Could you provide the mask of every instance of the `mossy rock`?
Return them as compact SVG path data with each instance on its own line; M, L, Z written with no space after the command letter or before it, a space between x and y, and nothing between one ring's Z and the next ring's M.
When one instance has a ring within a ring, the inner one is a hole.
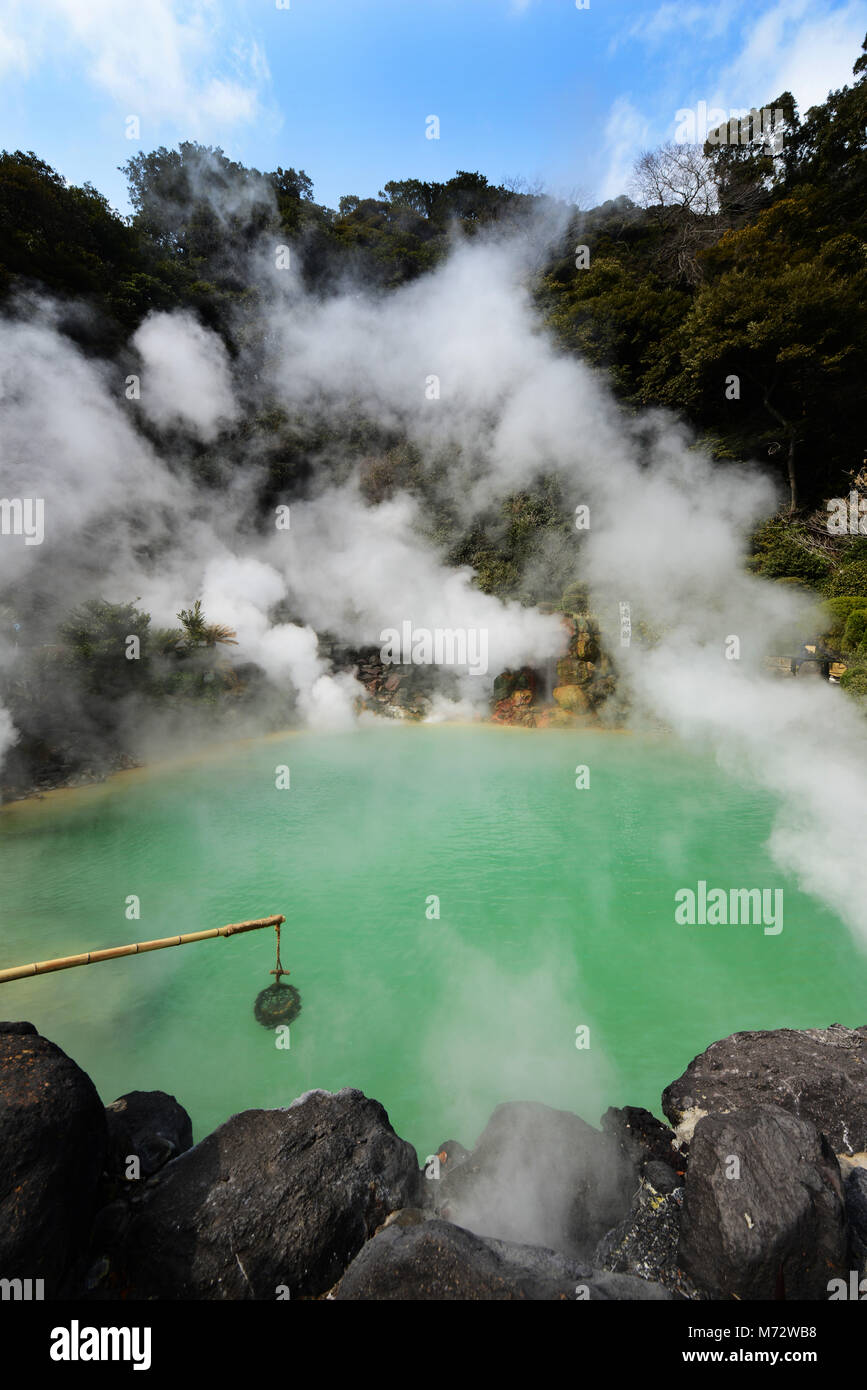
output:
M574 651L576 656L586 662L595 662L599 656L599 646L593 634L587 630L578 633L574 641Z
M493 685L493 698L495 703L509 699L516 687L517 679L516 674L510 671L504 671L495 678Z
M616 681L613 675L606 675L595 680L590 687L588 692L590 700L594 705L602 703L613 695L616 688Z
M506 670L500 673L495 679L493 685L493 699L495 703L505 699L509 699L517 690L529 690L534 696L540 684L540 674L533 668L524 666L519 671Z
M591 707L590 699L584 688L577 684L565 684L555 688L553 692L554 699L561 708L576 713L588 712Z
M559 684L563 686L587 684L592 679L594 672L593 666L570 655L557 661L557 674Z

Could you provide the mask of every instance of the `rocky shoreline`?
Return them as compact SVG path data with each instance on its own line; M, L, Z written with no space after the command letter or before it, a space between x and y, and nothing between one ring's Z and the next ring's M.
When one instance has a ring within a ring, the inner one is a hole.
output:
M64 1052L25 1022L0 1023L0 1277L44 1280L45 1298L205 1300L333 1299L338 1300L821 1300L867 1296L867 1027L741 1032L710 1046L662 1093L667 1125L644 1109L610 1108L595 1128L577 1115L530 1101L499 1105L472 1150L450 1139L420 1163L413 1147L395 1133L381 1104L356 1090L307 1092L283 1109L242 1111L193 1147L191 1118L175 1098L160 1092L132 1092L104 1107L90 1078Z
M104 783L119 773L137 770L145 765L130 754L122 752L80 765L76 764L71 771L56 765L53 770L44 769L37 779L29 783L12 783L0 784L0 805L27 800L40 800L56 791L73 790Z

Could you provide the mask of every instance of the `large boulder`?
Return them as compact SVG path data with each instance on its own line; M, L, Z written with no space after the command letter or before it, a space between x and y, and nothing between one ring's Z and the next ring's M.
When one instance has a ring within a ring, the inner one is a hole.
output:
M867 1025L853 1030L836 1024L826 1029L751 1031L736 1033L712 1045L692 1061L684 1074L665 1089L661 1100L664 1113L678 1129L680 1139L688 1140L696 1123L703 1115L736 1111L759 1104L776 1104L796 1116L809 1121L826 1134L836 1153L849 1154L867 1149Z
M395 1134L381 1105L353 1088L334 1093L310 1091L285 1109L247 1111L234 1116L188 1152L170 1162L154 1180L133 1222L125 1244L123 1280L127 1296L184 1299L275 1299L277 1288L288 1287L290 1298L318 1295L332 1286L352 1258L392 1210L415 1204L421 1182L415 1149Z
M438 1214L481 1235L524 1244L545 1246L572 1257L588 1258L601 1235L627 1214L637 1182L636 1167L621 1153L615 1139L593 1128L578 1116L534 1102L505 1103L496 1108L471 1155L435 1182L425 1183Z
M139 1158L140 1176L145 1178L154 1174L170 1160L193 1147L192 1121L186 1111L173 1096L161 1091L144 1092L135 1090L120 1097L106 1107L109 1144L107 1171L114 1177L122 1179L126 1176L129 1158L133 1156Z
M89 1076L56 1045L38 1034L30 1022L0 1026L0 1273L4 1278L43 1279L45 1299L73 1297L80 1291L88 1239L106 1147L106 1125L103 1105Z
M841 1172L833 1150L812 1125L775 1106L757 1106L734 1113L705 1117L698 1122L692 1139L680 1227L679 1263L696 1284L713 1296L745 1300L800 1299L827 1299L828 1280L845 1275L847 1264L847 1233Z
M577 684L565 684L554 687L553 698L561 708L573 713L585 713L591 709L591 702L584 688Z
M405 1226L395 1223L380 1231L363 1249L348 1268L333 1295L338 1300L608 1300L668 1300L673 1296L658 1284L621 1275L604 1273L547 1249L483 1238L447 1222L437 1220Z

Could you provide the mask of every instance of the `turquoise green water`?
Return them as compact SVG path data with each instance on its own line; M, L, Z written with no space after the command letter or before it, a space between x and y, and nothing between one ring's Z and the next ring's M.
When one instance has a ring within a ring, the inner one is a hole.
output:
M31 1020L90 1072L105 1102L130 1089L163 1089L176 1095L191 1113L197 1139L239 1109L284 1105L309 1088L355 1085L384 1103L394 1125L424 1156L449 1136L471 1145L497 1102L531 1098L574 1110L595 1123L608 1104L641 1104L659 1113L659 1093L708 1043L737 1029L864 1024L867 964L844 925L777 870L764 849L773 810L770 800L727 781L716 768L666 741L612 735L439 726L372 729L345 735L290 734L37 804L7 807L0 816L0 967L273 913L286 913L282 954L304 1003L286 1051L253 1019L252 1004L274 964L271 930L0 985L0 1017ZM767 937L759 926L683 927L674 922L674 893L703 879L720 887L783 887L784 932ZM131 893L141 898L141 920L127 921L124 903ZM575 789L575 765L590 766L590 789ZM274 787L279 763L292 769L289 790ZM440 897L440 920L425 915L430 895ZM579 1026L589 1027L589 1049L574 1046Z

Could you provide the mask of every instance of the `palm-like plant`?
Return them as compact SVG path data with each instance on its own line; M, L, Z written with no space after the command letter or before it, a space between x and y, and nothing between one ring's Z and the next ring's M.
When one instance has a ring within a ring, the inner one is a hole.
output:
M181 610L177 615L182 627L182 646L188 650L205 647L213 647L218 644L239 645L235 631L222 624L208 624L201 609L201 602L199 598L190 610Z

